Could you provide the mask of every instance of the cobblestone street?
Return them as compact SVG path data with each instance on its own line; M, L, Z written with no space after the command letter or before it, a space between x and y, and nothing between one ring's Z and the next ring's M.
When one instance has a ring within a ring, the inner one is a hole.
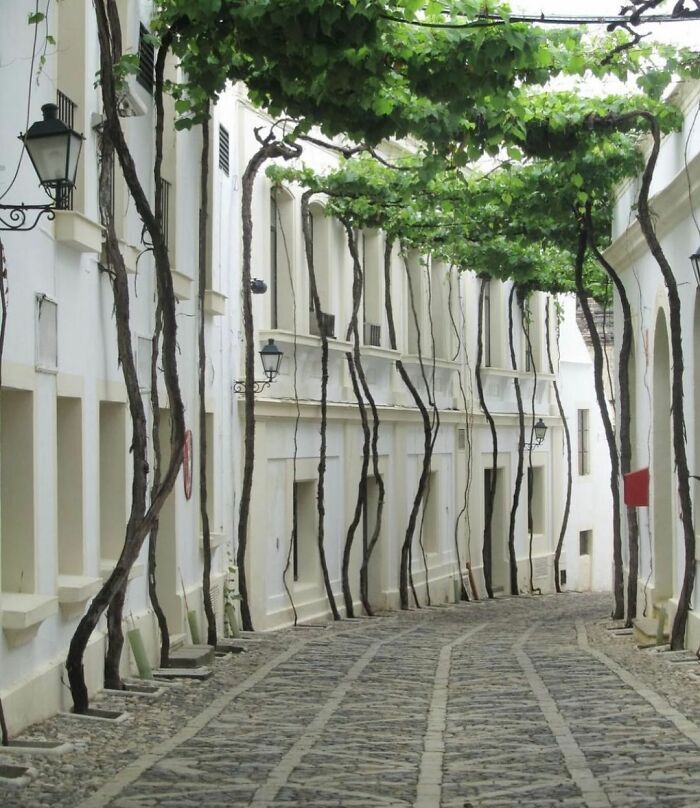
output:
M244 640L249 652L217 660L212 680L171 687L158 702L128 697L101 697L97 706L129 710L128 722L112 725L58 716L28 732L70 741L76 749L60 757L31 759L36 777L23 788L0 787L2 806L115 806L131 808L150 806L399 806L463 808L650 806L700 807L700 703L695 664L672 664L669 655L638 651L629 636L617 637L607 630L608 597L572 594L563 596L527 597L441 607L344 622L325 628L297 628Z

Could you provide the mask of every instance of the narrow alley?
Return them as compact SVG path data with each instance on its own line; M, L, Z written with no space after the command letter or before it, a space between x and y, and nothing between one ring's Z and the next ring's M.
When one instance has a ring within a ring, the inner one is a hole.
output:
M528 597L437 607L320 627L304 627L244 638L247 653L218 659L210 681L171 686L159 701L104 695L98 706L127 709L130 719L116 727L59 715L37 728L73 742L74 752L35 765L37 776L24 788L4 793L2 806L78 805L83 808L106 805L134 808L149 806L400 806L460 808L578 806L697 806L700 802L700 705L696 692L698 664L671 662L675 655L636 650L631 636L612 633L607 596L570 594L562 596Z

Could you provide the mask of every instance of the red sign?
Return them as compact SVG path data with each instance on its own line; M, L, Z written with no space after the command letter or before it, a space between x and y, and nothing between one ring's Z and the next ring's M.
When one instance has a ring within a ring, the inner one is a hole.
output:
M627 506L648 506L649 502L649 482L650 476L648 468L643 468L624 475L624 501Z

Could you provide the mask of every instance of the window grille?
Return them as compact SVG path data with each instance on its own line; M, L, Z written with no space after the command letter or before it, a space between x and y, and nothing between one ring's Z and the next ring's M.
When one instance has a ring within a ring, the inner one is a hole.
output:
M219 167L226 176L229 176L230 168L230 138L228 130L223 126L219 124Z
M138 71L136 76L138 83L152 96L154 84L155 54L155 45L148 39L149 33L145 26L140 25L139 40L139 49L138 53L139 57Z
M56 103L58 107L58 119L71 129L74 129L75 113L77 106L69 97L58 89ZM56 191L56 199L57 207L62 210L73 210L73 188L65 187L58 187Z
M590 469L589 423L589 411L586 409L580 409L577 414L578 434L578 472L581 476L589 474Z

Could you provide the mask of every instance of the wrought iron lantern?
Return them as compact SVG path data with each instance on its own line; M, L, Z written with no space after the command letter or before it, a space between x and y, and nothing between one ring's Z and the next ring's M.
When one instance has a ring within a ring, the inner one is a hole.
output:
M700 287L700 245L695 253L690 256L690 260L698 287Z
M54 211L66 206L68 198L68 191L74 187L79 159L84 137L58 118L58 105L50 103L42 106L43 119L32 124L25 134L19 136L25 147L42 186L55 202L48 205L0 205L0 230L24 231L33 229L43 214L50 219L54 218ZM7 212L3 218L2 211Z
M266 378L263 380L252 380L253 393L260 393L264 388L270 386L277 376L279 372L283 354L275 343L273 339L269 338L267 343L259 352L263 367L263 371ZM248 385L245 379L234 381L233 386L234 392L239 393L245 392Z
M534 448L540 446L545 439L548 428L541 417L540 417L533 427L534 437L534 441L524 444L529 448Z

